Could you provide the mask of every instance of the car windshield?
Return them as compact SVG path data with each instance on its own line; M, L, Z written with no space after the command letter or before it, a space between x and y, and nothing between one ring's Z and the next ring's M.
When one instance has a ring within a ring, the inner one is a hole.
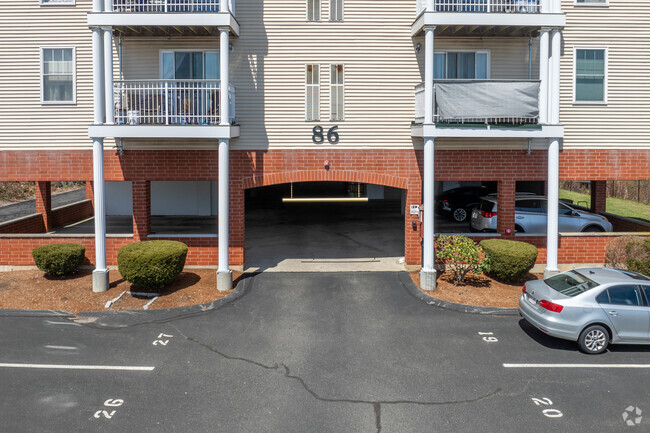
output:
M569 271L555 275L544 280L546 284L555 290L567 296L572 297L591 289L598 285L596 282L575 271Z

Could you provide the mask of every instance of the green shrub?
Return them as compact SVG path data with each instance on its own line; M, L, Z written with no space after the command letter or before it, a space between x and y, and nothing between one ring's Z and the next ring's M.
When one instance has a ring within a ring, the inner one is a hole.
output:
M147 241L130 244L120 248L117 255L118 269L122 277L126 280L137 286L148 289L159 289L169 284L183 269L188 250L188 246L180 242L159 240L161 241Z
M533 245L523 242L499 239L488 239L480 242L479 244L485 251L490 261L491 267L489 271L489 275L498 281L509 282L524 274L528 273L534 265L538 254L538 249Z
M441 235L436 238L436 255L454 275L454 283L457 284L463 283L465 276L469 273L479 274L486 271L490 268L489 262L486 258L483 249L471 239L464 236L456 235Z
M609 241L606 246L606 259L605 263L607 267L622 268L626 268L628 260L631 256L628 255L628 250L632 251L634 248L629 244L637 244L641 247L645 239L639 236L620 236L622 237L617 237Z
M61 244L50 244L37 247L32 250L32 255L37 267L48 274L57 276L61 276L72 273L83 263L85 254L85 248L83 245L70 243L63 243Z
M645 239L644 244L629 243L627 247L628 258L626 263L629 270L643 274L650 277L650 239Z

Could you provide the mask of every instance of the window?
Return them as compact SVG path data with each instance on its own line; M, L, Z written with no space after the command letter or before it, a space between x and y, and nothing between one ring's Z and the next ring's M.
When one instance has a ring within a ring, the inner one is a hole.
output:
M485 79L489 78L489 57L488 52L440 52L434 54L434 79Z
M568 271L550 277L544 280L545 283L553 289L567 296L572 297L598 286L597 283L576 271Z
M344 120L344 65L330 65L330 120Z
M307 21L321 21L321 4L320 0L307 0Z
M524 200L517 200L515 206L515 211L518 212L544 213L546 213L546 208L545 210L544 205L541 200L537 199L528 199Z
M305 117L307 121L320 120L320 69L319 65L306 65L306 112Z
M608 290L605 290L595 298L596 302L600 303L601 304L609 304L610 302L609 293L608 295Z
M630 285L622 285L618 286L610 287L608 290L610 298L610 303L614 305L621 305L638 306L642 305L640 294L636 286Z
M161 54L161 79L168 79L186 80L199 79L203 79L216 80L220 78L220 61L218 52L210 52L170 51L163 51Z
M43 5L75 5L75 0L40 0L40 4Z
M607 6L608 4L608 0L575 0L575 5L586 6L592 6L590 5L599 6Z
M343 21L343 0L330 0L330 15L329 20L332 21Z
M42 103L74 103L76 99L75 80L75 48L60 48L41 48L42 98Z
M574 102L606 102L606 61L607 55L605 48L575 48L574 57L574 71L575 75L574 80Z
M567 206L562 204L563 203L558 203L558 214L561 215L565 215L570 216L573 214L573 210Z

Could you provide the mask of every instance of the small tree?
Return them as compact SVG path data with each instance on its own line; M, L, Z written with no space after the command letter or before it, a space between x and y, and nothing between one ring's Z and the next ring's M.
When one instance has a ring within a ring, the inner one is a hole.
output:
M445 266L453 272L455 285L463 283L465 276L469 273L480 274L490 269L489 262L482 247L481 247L468 237L457 235L439 235L436 240L436 252L437 258L444 262Z

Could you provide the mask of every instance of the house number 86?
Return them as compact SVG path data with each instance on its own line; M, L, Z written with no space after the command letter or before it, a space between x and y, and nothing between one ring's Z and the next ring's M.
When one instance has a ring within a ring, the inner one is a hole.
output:
M323 134L323 128L319 125L313 127L312 141L317 144L322 144L325 138ZM339 136L336 130L339 126L332 126L327 132L327 139L330 144L337 144L339 141Z

